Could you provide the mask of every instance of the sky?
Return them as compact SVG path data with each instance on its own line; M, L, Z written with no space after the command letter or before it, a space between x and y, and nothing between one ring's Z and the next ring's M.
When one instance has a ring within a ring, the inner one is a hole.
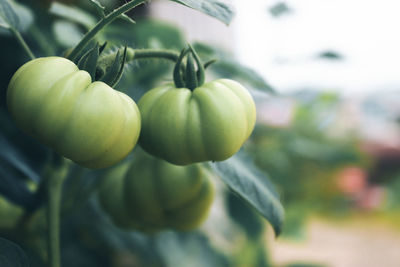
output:
M400 35L399 31L400 21L400 0L302 0L284 1L291 11L279 17L273 17L268 9L279 1L269 0L233 0L237 13L233 25L236 54L241 62L255 69L264 76L269 83L280 91L289 91L301 88L312 88L324 90L336 90L344 94L367 94L380 91L392 91L400 88ZM343 61L319 59L316 55L327 50L336 52L343 56Z

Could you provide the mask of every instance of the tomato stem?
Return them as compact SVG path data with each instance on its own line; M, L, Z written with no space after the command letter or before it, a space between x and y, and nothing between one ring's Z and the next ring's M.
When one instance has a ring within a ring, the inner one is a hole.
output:
M22 36L19 32L19 31L12 27L10 29L11 32L17 40L18 42L30 58L31 59L35 59L35 57L33 53L25 41Z
M138 49L128 48L127 55L127 61L131 61L136 59L153 58L162 58L170 60L174 62L178 61L179 55L180 54L175 51L171 50L157 49Z
M48 167L45 171L45 177L47 185L47 201L46 210L48 231L47 232L48 258L50 267L61 267L60 246L60 209L62 189L63 182L67 176L69 167L65 159L62 159L62 163L54 166L54 164Z
M100 32L103 28L109 24L117 18L122 14L134 8L139 5L148 1L149 0L132 0L132 1L125 4L116 9L107 15L98 22L92 29L88 31L85 35L80 41L73 49L69 55L68 58L75 62L76 58L79 54L89 43L95 36L98 32Z

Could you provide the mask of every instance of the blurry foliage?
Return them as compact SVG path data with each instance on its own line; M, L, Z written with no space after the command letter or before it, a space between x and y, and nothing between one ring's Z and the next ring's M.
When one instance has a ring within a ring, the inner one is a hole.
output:
M279 2L270 7L269 10L270 14L275 17L279 17L283 15L287 15L288 13L292 12L292 9L284 2Z
M29 267L29 262L23 250L17 245L3 238L0 238L0 266L5 267Z
M339 53L335 51L331 51L327 50L329 51L324 51L318 54L317 57L322 59L331 60L342 60L343 58L343 56Z
M283 234L294 237L301 238L302 234L301 229L309 214L317 212L328 214L343 214L350 207L345 196L339 191L337 184L337 172L348 165L365 165L367 161L359 148L358 142L355 136L348 136L340 138L333 137L328 134L335 131L335 117L339 114L340 100L336 95L328 93L318 93L304 92L290 97L295 99L294 104L287 107L292 109L292 119L284 127L276 127L266 124L259 124L255 130L248 148L253 152L257 165L269 174L274 183L278 185L287 214ZM265 104L272 103L275 99L269 99Z
M240 64L239 62L235 61L233 56L224 50L214 46L210 46L202 43L195 43L194 47L204 62L215 59L217 61L212 64L209 68L217 78L226 78L233 79L237 80L245 85L252 90L258 90L271 93L275 92L274 90L263 77L253 70L247 67Z

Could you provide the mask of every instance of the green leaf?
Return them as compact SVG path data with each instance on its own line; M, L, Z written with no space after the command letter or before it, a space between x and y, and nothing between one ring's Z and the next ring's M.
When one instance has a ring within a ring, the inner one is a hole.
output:
M264 224L261 219L256 212L239 197L232 193L228 193L227 198L228 210L230 215L235 222L243 228L249 238L256 240L261 238Z
M57 41L59 42L59 44L66 48L72 47L76 45L80 40L82 38L83 34L81 30L76 24L69 21L61 20L60 21L56 21L53 25L53 31Z
M100 48L98 43L96 43L95 47L91 49L85 54L81 58L78 63L78 69L87 71L90 75L93 82L95 79L96 67L100 52Z
M244 66L234 59L232 55L227 53L223 50L206 44L200 43L195 43L194 47L201 58L205 59L209 59L210 61L206 63L209 70L217 74L217 77L233 79L237 80L247 85L252 89L262 91L273 94L276 94L276 92L262 76L252 69L248 67ZM211 68L209 63L214 63ZM218 60L215 62L216 58Z
M317 55L318 58L332 60L339 60L343 59L343 56L339 53L335 51L328 50L323 52L322 52Z
M214 72L221 76L225 78L232 78L247 84L256 90L263 91L274 94L277 92L265 81L265 79L252 69L242 65L236 61L230 60L220 60L214 64L212 68Z
M155 241L155 247L160 254L162 259L165 263L165 267L188 266L212 266L225 267L232 266L230 263L228 258L211 245L208 238L200 233L188 234L170 231L156 236Z
M15 25L11 25L3 18L5 17L1 14L2 10L1 2L3 1L7 2L7 0L0 0L0 27L6 28L7 30L11 26L15 29L21 32L23 32L27 31L32 24L34 20L33 14L31 10L25 6L17 2L8 0L8 3L11 8L12 12L15 14L17 22Z
M16 13L11 4L8 0L0 0L0 26L4 28L11 28L18 29L19 27L19 19Z
M26 159L23 154L19 153L19 151L12 145L8 142L5 136L1 135L0 136L0 147L2 148L0 151L0 159L4 162L9 164L25 176L32 180L37 182L40 178L37 172L33 170L30 166L26 161Z
M0 237L0 266L3 267L29 267L29 262L27 257L23 250L16 244L6 239Z
M281 233L284 217L284 210L279 200L279 197L272 184L268 179L268 177L257 168L254 165L249 158L244 156L242 152L239 153L227 160L222 162L218 162L211 164L212 168L231 189L245 200L259 212L264 217L270 222L277 236Z
M219 60L215 59L212 59L204 63L204 69L206 69L212 65L213 64L217 62Z
M269 13L270 12L272 16L276 17L280 17L281 16L289 13L293 11L292 10L286 3L282 2L279 2L273 6L269 9Z
M99 79L112 87L116 85L120 79L121 78L123 69L125 64L126 56L126 46L123 51L119 48L112 63L110 67L103 68L107 71L104 76ZM121 54L122 51L122 56Z
M123 73L126 61L127 53L127 46L125 46L122 57L122 61L120 63L120 68L117 74L114 79L110 85L110 86L114 88L117 85L121 78Z
M170 0L176 2L204 13L217 19L228 25L231 21L234 15L234 12L232 6L217 0Z
M97 21L93 16L88 13L85 12L78 8L62 4L54 1L50 8L49 12L52 14L79 24L83 26L88 29L91 29L97 22Z

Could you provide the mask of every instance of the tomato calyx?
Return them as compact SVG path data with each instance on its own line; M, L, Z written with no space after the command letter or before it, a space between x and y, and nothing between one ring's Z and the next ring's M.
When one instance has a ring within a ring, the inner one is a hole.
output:
M107 84L111 87L114 87L118 83L122 76L127 56L127 47L122 48L113 53L106 55L101 55L105 48L106 44L100 45L97 42L95 45L80 57L77 60L77 65L79 69L87 71L90 75L93 81L101 81Z
M188 47L182 50L176 63L174 68L173 75L174 83L177 88L187 88L193 91L196 88L204 84L205 80L205 69L217 60L214 59L209 61L204 64L202 63L200 58L194 48L188 43ZM184 60L186 56L186 63Z

